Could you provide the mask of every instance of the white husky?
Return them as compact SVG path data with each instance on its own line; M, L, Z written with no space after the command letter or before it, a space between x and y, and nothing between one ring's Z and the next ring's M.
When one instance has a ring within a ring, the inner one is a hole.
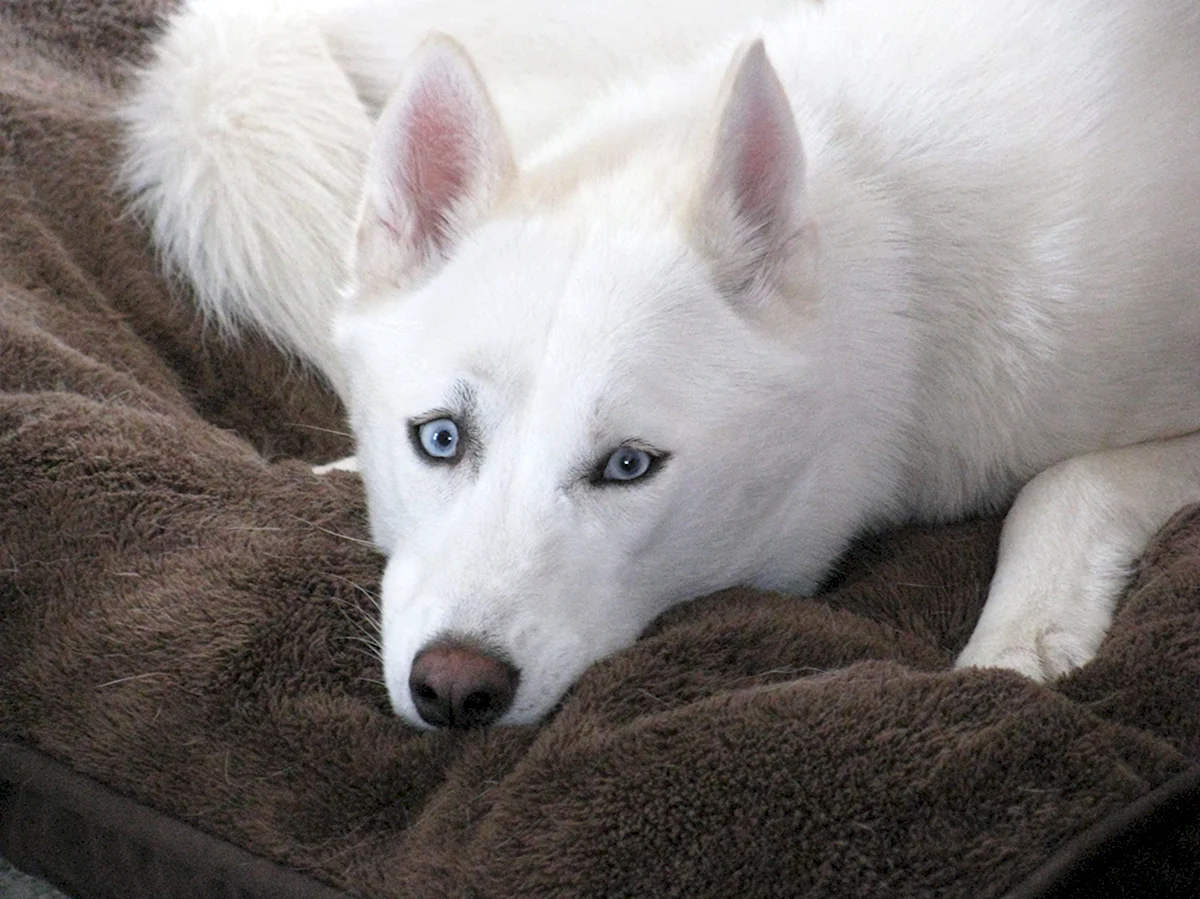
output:
M324 368L349 406L377 544L389 555L382 592L383 669L395 708L416 724L527 723L547 712L587 664L628 644L669 605L735 583L810 592L857 532L907 520L946 520L1012 502L986 609L959 665L1001 665L1044 679L1085 663L1098 649L1129 565L1171 513L1200 496L1200 14L1195 0L842 0L801 4L686 63L663 59L726 27L712 4L643 3L643 11L666 10L652 28L619 2L603 39L633 77L609 94L585 79L552 102L553 67L594 73L601 57L588 27L560 27L557 50L522 70L539 33L528 1L478 49L469 19L439 22L473 50L441 37L417 48L368 138L374 57L331 35L333 15L309 32L270 31L279 52L232 60L202 48L236 39L232 12L209 15L210 39L167 40L130 102L128 176L163 248L219 320L248 321ZM561 106L575 90L596 96L560 127ZM352 244L342 301L334 289L342 240ZM696 29L660 53L670 20ZM353 240L349 221L359 180L365 185ZM334 342L323 330L340 302ZM242 67L237 91L219 86Z

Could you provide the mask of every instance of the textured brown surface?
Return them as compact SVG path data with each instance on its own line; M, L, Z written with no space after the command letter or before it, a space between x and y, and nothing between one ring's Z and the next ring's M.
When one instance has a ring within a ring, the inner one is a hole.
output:
M151 32L155 2L11 0L0 6L0 733L181 821L362 896L656 895L995 896L1040 866L1061 844L1200 762L1200 514L1181 514L1156 543L1096 662L1051 688L1000 672L952 672L946 667L972 627L992 566L997 527L989 522L907 531L866 545L847 563L840 583L822 603L732 591L669 612L635 647L591 669L554 718L541 727L458 734L415 733L390 715L370 645L380 559L367 547L362 497L353 476L315 479L305 465L346 451L332 398L258 343L225 348L196 326L184 297L159 278L145 236L107 188L116 132L108 116L124 66Z

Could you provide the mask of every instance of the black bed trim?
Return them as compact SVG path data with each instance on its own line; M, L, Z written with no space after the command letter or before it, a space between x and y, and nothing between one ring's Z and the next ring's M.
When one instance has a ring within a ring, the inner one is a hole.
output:
M349 899L348 895L285 866L263 858L130 799L74 771L42 752L0 739L0 851L14 866L51 882L78 899Z
M1200 896L1200 765L1196 765L1071 839L1023 882L1007 894L1003 899L1074 899L1078 897L1152 897L1158 899Z

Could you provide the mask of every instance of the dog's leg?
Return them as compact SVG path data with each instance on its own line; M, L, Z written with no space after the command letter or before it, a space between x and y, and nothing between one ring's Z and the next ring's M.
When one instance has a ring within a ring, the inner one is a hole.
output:
M956 666L996 666L1012 669L1038 680L1053 678L1091 660L1111 623L1116 604L1134 563L1156 531L1182 506L1200 500L1200 436L1199 432L1178 438L1094 453L1068 460L1039 474L1020 492L1004 524L997 568L981 618Z
M357 456L351 456L323 465L313 466L312 470L315 475L326 475L334 471L360 472Z

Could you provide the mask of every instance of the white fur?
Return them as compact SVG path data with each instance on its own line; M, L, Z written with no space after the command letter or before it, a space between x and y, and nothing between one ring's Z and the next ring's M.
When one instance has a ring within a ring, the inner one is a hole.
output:
M546 94L444 39L426 43L397 75L373 139L332 371L348 400L376 541L389 556L383 587L384 669L396 710L416 721L407 681L413 656L440 635L457 632L497 648L522 671L509 722L532 721L547 711L588 663L627 644L668 605L737 582L802 592L814 589L856 532L906 520L941 520L1001 508L1015 497L987 609L959 664L1007 666L1041 679L1086 662L1107 628L1127 567L1170 514L1200 494L1200 172L1200 12L1192 0L993 0L831 0L749 29L688 65L645 66L559 127L537 117ZM435 412L460 418L472 440L454 467L424 461L411 443L412 424ZM654 476L624 486L596 485L587 477L614 447L634 443L671 454ZM306 352L270 301L240 315ZM234 192L267 208L287 190L237 179ZM591 47L584 31L565 28L562 63ZM157 237L164 248L195 224L184 210ZM329 318L331 301L298 294L294 302ZM176 262L200 285L216 282L183 257ZM179 186L163 178L159 201L171 206ZM133 158L155 167L134 131ZM233 264L220 271L240 285L252 281ZM497 62L518 38L497 34ZM333 279L331 256L309 261ZM667 3L667 19L695 21ZM630 58L652 57L649 39ZM238 306L210 291L220 310Z

